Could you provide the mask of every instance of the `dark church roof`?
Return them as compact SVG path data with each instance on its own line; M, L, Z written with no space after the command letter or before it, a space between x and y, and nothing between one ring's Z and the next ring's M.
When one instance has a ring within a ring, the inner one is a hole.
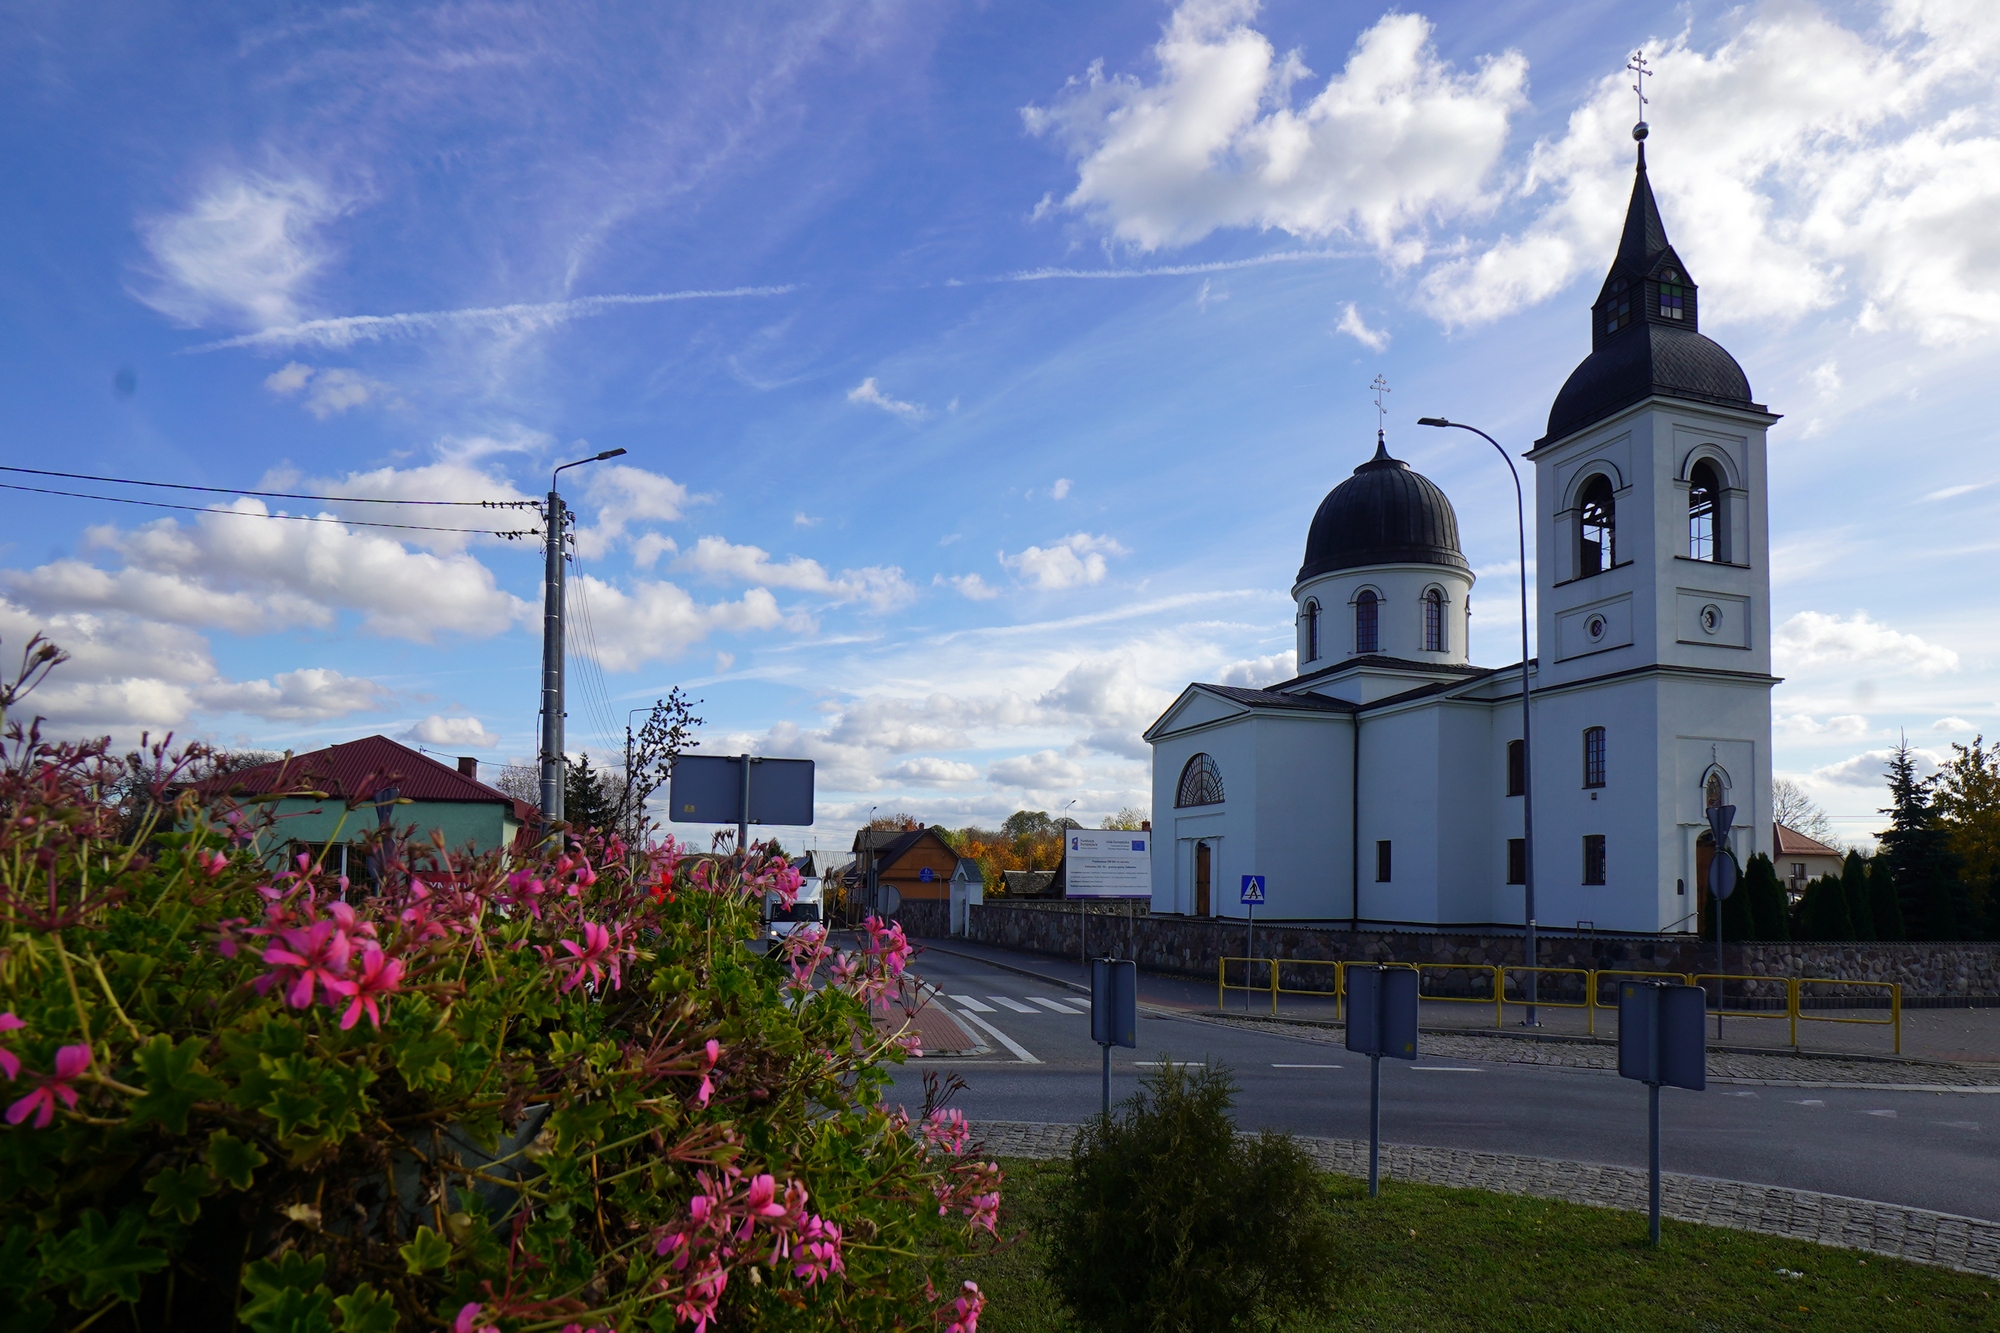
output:
M1541 444L1572 434L1648 398L1662 396L1760 411L1740 366L1725 349L1699 332L1697 290L1667 238L1647 176L1643 124L1633 131L1639 142L1635 182L1617 255L1592 312L1592 352L1575 370L1556 397Z
M1407 463L1390 457L1378 431L1377 454L1324 498L1312 522L1298 581L1337 570L1396 563L1433 564L1464 570L1470 568L1460 550L1455 515L1448 498L1433 482L1410 469Z

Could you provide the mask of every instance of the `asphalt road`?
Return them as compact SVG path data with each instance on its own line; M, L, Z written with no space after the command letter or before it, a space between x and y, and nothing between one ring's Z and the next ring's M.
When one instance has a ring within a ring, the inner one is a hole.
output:
M1826 1192L2000 1221L2000 1095L1711 1085L1707 1092L1662 1091L1662 1166L1667 1170ZM1646 1152L1646 1089L1607 1072L1420 1057L1416 1063L1382 1060L1383 1141L1492 1151L1644 1168ZM1089 1037L1088 997L971 959L927 951L913 968L942 992L951 1011L979 1027L993 1053L987 1058L912 1060L897 1073L896 1090L912 1109L922 1100L921 1075L925 1068L950 1069L970 1085L954 1103L971 1119L1080 1123L1098 1112L1101 1102L1101 1053ZM1137 1049L1113 1051L1113 1101L1131 1096L1141 1076L1163 1059L1215 1062L1230 1068L1240 1088L1236 1109L1239 1125L1327 1137L1366 1137L1369 1062L1334 1045L1183 1017L1140 1014Z

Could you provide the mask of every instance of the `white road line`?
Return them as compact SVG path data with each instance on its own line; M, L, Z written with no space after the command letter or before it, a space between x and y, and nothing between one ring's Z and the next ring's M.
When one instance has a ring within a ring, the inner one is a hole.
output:
M1286 1063L1275 1063L1270 1066L1275 1069L1339 1069L1344 1066L1337 1064L1308 1064Z
M1135 1061L1133 1066L1142 1068L1167 1066L1178 1067L1200 1067L1203 1062L1189 1061Z
M1811 1106L1820 1107L1826 1104L1823 1099L1804 1099L1800 1100L1795 1100L1794 1104L1805 1106Z
M1485 1072L1477 1067L1458 1067L1411 1065L1412 1070L1434 1072Z
M1896 1111L1887 1109L1866 1110L1865 1114L1878 1117L1891 1118L1896 1118L1897 1114Z
M1081 1016L1088 1011L1073 1008L1056 1000L1038 996L1028 996L1027 999L1033 1003L1040 1005L1055 1012L1075 1016Z
M987 997L994 1002L1017 1013L1030 1014L1039 1014L1039 1010L1016 1000L1003 996L994 995Z
M1029 1063L1043 1063L996 1027L980 1018L976 1014L966 1011L961 1016L993 1037L1017 1057L1020 1062Z
M949 998L966 1008L978 1013L990 1013L997 1012L992 1007L970 996L964 995L951 995Z

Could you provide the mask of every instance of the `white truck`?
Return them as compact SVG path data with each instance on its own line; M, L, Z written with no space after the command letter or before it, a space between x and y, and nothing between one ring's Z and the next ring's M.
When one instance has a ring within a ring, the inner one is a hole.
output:
M776 893L766 893L764 905L765 934L767 939L774 942L783 939L801 926L818 924L823 921L823 879L817 857L809 854L793 861L803 878L796 899L790 908L785 907Z

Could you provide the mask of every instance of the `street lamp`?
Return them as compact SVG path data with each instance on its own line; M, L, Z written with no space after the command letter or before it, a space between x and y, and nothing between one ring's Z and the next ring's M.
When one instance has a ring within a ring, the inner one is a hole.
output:
M1526 1027L1539 1026L1536 1009L1538 953L1535 912L1535 856L1532 825L1533 791L1530 734L1529 635L1528 591L1525 546L1525 511L1521 481L1511 455L1493 437L1476 428L1439 417L1421 418L1418 424L1429 427L1463 429L1480 436L1495 448L1507 465L1513 479L1517 502L1517 529L1520 563L1521 667L1521 695L1523 715L1522 757L1523 782L1524 878L1524 952L1528 968Z
M561 822L564 812L562 763L564 751L564 509L557 485L561 470L625 455L626 449L616 448L558 466L553 472L547 504L544 629L541 696L540 797L544 823Z

